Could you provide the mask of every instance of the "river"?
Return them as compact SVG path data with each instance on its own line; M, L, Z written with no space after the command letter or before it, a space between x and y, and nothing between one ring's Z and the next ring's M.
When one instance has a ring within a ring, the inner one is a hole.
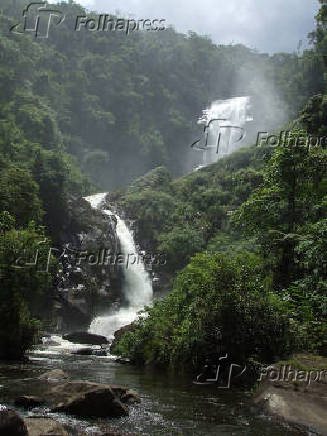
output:
M72 379L124 385L136 390L141 395L141 403L129 406L130 417L110 420L122 430L128 430L137 434L151 436L300 436L295 432L275 424L251 405L251 394L232 390L221 390L214 386L204 386L194 385L189 377L169 374L117 363L109 357L79 356L69 354L67 349L60 347L48 347L43 350L34 350L30 355L31 363L15 364L0 363L0 384L5 404L11 405L16 397L23 394L36 395L42 393L43 385L37 377L46 371L56 368L62 368ZM63 415L54 415L62 422L71 426L71 435L77 428L86 430L91 434L96 434L97 421L89 422L75 420ZM44 410L35 410L32 414L44 413ZM19 410L21 414L27 413Z

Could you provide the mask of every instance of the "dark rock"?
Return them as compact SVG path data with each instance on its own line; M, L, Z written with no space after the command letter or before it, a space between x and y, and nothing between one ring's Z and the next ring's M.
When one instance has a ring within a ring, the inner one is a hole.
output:
M52 340L54 339L48 338L42 338L41 344L43 345L50 346L59 346L60 344L59 342Z
M118 429L116 429L112 428L112 429L106 431L103 435L104 436L136 436L136 435L129 432L125 432Z
M127 332L133 331L136 329L136 325L133 323L130 324L122 327L114 333L114 339L111 345L110 350L114 351L114 349L118 342L122 336L124 334Z
M133 390L124 388L124 387L117 385L110 385L110 386L114 393L120 400L121 402L131 404L138 403L142 402L137 392Z
M81 344L94 345L101 345L108 344L109 342L106 337L100 335L92 334L91 334L87 332L76 332L68 334L67 334L63 336L63 339L69 341L73 343Z
M72 352L72 354L79 355L88 355L101 356L105 356L107 355L107 351L103 349L101 349L83 348L84 349L79 349Z
M25 409L34 409L32 408L40 407L44 402L43 400L37 397L31 396L21 396L15 399L15 406L24 408Z
M67 379L69 378L68 374L66 374L63 370L59 369L55 369L45 373L40 376L39 375L39 379L44 380L48 380L55 381Z
M127 390L120 398L120 400L124 403L130 404L139 403L141 402L141 400L137 392L133 390Z
M0 435L7 436L29 436L26 426L23 419L14 411L10 409L0 406Z
M58 291L55 296L55 301L58 306L56 310L56 315L58 318L59 325L54 333L59 334L59 332L80 328L87 328L92 321L93 317L91 314L83 312L79 306L72 301L68 301L68 299Z
M121 276L119 268L115 265L92 264L86 259L77 260L81 253L85 252L96 255L105 249L114 255L118 248L116 229L116 223L100 210L94 210L86 199L66 194L65 199L66 203L65 212L65 221L56 235L56 247L61 247L62 253L59 260L60 264L57 275L53 280L53 284L57 291L54 295L54 324L53 333L68 333L74 331L87 330L95 314L102 313L103 307L110 308L116 300L120 301L122 297L120 282ZM88 299L88 293L83 291L88 288L90 277L97 287L95 304L90 305ZM84 344L90 344L87 342L80 342Z
M127 416L128 414L128 410L126 406L121 403L109 385L105 385L87 382L69 382L58 385L52 389L49 393L54 401L59 401L58 405L51 410L54 412L62 412L85 418L96 417L105 418Z
M118 427L114 425L106 423L107 424L97 423L97 425L99 428L101 432L101 436L136 436L141 434L137 432L137 434L122 430ZM78 435L76 436L88 436L84 433L78 433Z
M102 350L87 348L82 348L84 349L79 349L72 352L72 354L79 355L88 355L101 356L105 356L107 355L107 351L104 349L100 349Z
M72 354L77 355L92 355L93 350L90 348L84 348L80 349L72 351Z
M129 364L131 363L130 359L126 358L123 358L119 357L115 359L115 362L121 364Z
M68 434L64 427L61 424L50 418L40 417L25 418L25 423L28 430L28 436L68 436Z

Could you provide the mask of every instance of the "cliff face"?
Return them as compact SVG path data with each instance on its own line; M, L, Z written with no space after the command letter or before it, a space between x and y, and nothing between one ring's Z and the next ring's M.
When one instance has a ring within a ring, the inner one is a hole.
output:
M60 245L56 249L56 256L59 261L59 271L55 279L54 288L54 297L55 301L53 317L54 321L54 331L64 333L77 329L87 329L93 317L106 310L111 306L120 301L120 273L118 267L111 260L119 250L119 243L116 233L116 224L115 217L109 217L100 211L93 209L85 199L70 197L67 201L67 220L59 235Z

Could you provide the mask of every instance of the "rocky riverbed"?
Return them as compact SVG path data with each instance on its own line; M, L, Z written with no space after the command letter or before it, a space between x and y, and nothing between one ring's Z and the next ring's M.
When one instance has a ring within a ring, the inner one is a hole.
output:
M115 356L76 355L71 352L86 345L68 342L59 337L51 337L52 344L33 350L29 355L29 361L12 363L0 362L0 403L15 412L23 419L30 436L60 435L83 436L204 436L301 436L309 434L301 429L297 430L285 423L276 422L266 413L252 403L252 393L232 390L219 390L216 385L201 386L194 385L190 376L143 369L117 363ZM0 433L8 436L12 433ZM27 436L23 433L18 436Z

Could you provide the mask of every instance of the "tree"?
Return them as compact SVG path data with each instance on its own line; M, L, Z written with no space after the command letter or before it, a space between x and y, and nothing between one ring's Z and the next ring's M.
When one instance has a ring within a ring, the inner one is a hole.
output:
M221 350L227 352L231 362L244 364L250 357L262 362L272 362L278 357L287 355L294 344L294 331L287 309L287 304L275 295L265 291L260 277L256 257L243 256L233 259L221 254L212 255L198 254L191 261L184 270L179 273L172 292L163 300L155 302L135 324L135 329L123 335L113 352L127 356L140 363L150 363L160 365L169 365L174 368L198 369L208 360L213 364L217 364Z
M287 288L297 276L298 268L295 258L294 250L299 240L300 229L308 222L313 222L319 218L321 211L317 206L322 200L324 196L323 186L327 167L327 153L320 148L311 149L301 146L295 146L295 141L302 136L307 137L306 132L297 131L293 136L289 146L277 149L269 161L263 173L264 180L262 184L241 207L234 219L239 226L258 238L263 256L266 262L267 270L271 269L273 273L273 284L280 289Z
M43 212L42 212L38 186L32 178L30 173L28 171L15 167L10 167L0 172L0 210L5 210L15 217L16 225L23 225L32 220L40 222Z
M51 279L50 272L40 272L40 264L26 266L25 261L33 264L37 252L42 260L43 265L47 262L47 258L50 247L50 243L44 236L43 230L31 222L25 230L14 230L13 225L14 219L7 213L2 213L0 217L0 257L1 295L0 304L0 358L5 359L14 359L21 358L27 349L33 345L40 331L41 323L30 314L36 312L39 318L42 314L36 309L41 306L40 302L45 298L49 310L49 291L51 287ZM22 264L19 259L23 260Z

